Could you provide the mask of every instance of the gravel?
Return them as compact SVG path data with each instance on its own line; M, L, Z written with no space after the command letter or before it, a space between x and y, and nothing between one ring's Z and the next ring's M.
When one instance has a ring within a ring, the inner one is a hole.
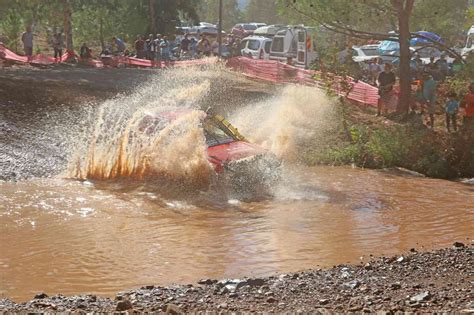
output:
M452 248L426 252L418 252L413 249L409 252L395 257L378 257L368 263L357 265L341 265L325 270L318 269L262 278L225 279L221 280L203 279L196 284L170 286L166 287L150 285L134 290L119 292L113 299L91 295L81 295L68 297L61 295L49 296L40 292L30 301L18 304L6 298L0 300L0 310L10 312L77 312L81 313L98 312L165 312L169 314L196 312L276 312L318 313L345 312L447 312L474 313L473 270L473 246L455 242Z

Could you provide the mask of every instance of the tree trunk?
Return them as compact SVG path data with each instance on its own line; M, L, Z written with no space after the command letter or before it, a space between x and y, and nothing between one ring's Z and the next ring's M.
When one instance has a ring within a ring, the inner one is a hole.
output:
M72 23L72 12L69 0L61 0L62 4L63 4L64 22L64 31L66 39L66 50L69 51L73 51L73 44Z
M400 92L397 107L397 112L404 114L408 112L410 103L411 93L411 79L410 62L411 56L409 48L410 42L409 20L413 7L414 0L403 0L398 2L398 14L399 32L400 54L399 72Z
M103 18L101 14L99 22L99 37L101 45L102 50L106 49L105 48L105 45L103 29Z
M149 18L150 26L149 24L150 31L152 34L156 34L157 33L156 16L155 5L155 1L153 0L149 0Z

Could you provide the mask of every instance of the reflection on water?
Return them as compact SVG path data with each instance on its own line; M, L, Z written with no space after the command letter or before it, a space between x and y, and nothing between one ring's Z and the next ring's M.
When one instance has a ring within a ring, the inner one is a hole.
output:
M218 193L177 193L172 187L124 183L96 183L85 181L50 179L0 183L0 293L20 300L31 298L37 292L72 294L85 292L111 295L120 290L145 285L193 282L200 278L239 277L245 275L263 275L356 261L369 254L393 254L415 246L439 247L448 245L454 241L473 237L474 215L474 189L471 185L432 179L404 176L388 172L343 168L320 167L311 169L296 169L287 174L281 186L275 188L275 198L256 202L227 199Z

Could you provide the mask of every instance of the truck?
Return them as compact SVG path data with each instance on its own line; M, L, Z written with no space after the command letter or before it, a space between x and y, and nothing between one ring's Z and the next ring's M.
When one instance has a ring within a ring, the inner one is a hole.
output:
M300 25L298 26L287 26L277 32L273 38L270 50L270 60L276 60L282 62L286 62L288 58L292 58L296 67L308 68L314 61L318 59L318 54L316 50L316 28Z
M465 57L474 50L474 24L468 31L467 33L467 37L465 47L462 49L461 54L464 58Z

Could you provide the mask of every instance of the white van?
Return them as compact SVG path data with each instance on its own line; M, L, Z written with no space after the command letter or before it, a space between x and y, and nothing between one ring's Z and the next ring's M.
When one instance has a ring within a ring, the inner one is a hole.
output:
M289 26L276 33L272 40L272 43L270 51L270 60L277 60L282 62L286 62L288 57L293 58L295 66L306 68L319 57L315 49L316 45L315 37L317 29L303 26Z
M263 59L268 60L270 55L270 49L272 40L266 37L262 36L253 36L253 35L244 38L241 43L242 50L241 51L242 56L246 56L255 59Z
M474 50L474 24L470 29L467 34L466 44L464 48L462 49L461 54L463 56L467 56L470 52Z

